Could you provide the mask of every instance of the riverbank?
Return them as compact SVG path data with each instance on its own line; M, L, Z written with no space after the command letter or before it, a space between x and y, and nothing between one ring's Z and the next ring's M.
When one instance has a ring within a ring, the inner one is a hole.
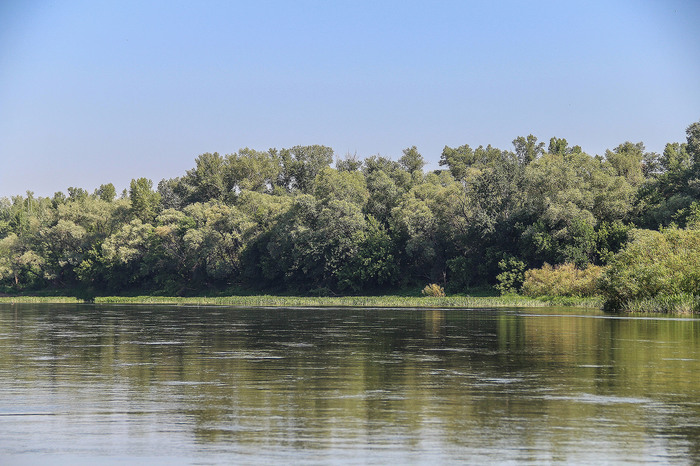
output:
M561 306L582 307L598 309L602 307L602 301L598 298L530 298L516 295L493 297L459 296L437 297L375 296L302 297L295 296L254 295L256 296L183 297L143 296L111 296L97 297L87 300L74 297L56 296L10 296L0 297L0 303L83 303L88 302L104 304L159 304L182 305L212 305L254 307L347 307L428 308L484 308L507 307L527 307L531 308Z

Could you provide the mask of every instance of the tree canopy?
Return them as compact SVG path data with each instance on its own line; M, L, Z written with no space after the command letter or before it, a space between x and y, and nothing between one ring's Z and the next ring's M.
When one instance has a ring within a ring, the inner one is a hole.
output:
M31 194L0 199L0 290L15 291L49 288L86 288L100 293L139 290L180 294L237 287L284 292L317 293L351 293L378 292L388 288L438 283L454 292L479 284L495 285L499 277L521 283L526 269L572 264L582 269L590 265L621 264L630 252L645 245L639 229L696 228L700 221L700 122L688 126L686 141L669 143L661 155L646 151L643 143L626 141L598 156L589 155L563 138L552 137L547 146L532 135L515 137L512 150L486 146L444 147L437 171L425 172L425 160L414 145L406 149L396 160L375 154L363 160L353 153L335 161L331 147L316 145L258 151L246 147L232 154L205 153L195 157L194 166L180 177L154 182L145 178L134 179L120 197L110 182L91 192L72 186L48 199ZM667 236L644 236L650 243ZM611 262L620 250L624 254Z

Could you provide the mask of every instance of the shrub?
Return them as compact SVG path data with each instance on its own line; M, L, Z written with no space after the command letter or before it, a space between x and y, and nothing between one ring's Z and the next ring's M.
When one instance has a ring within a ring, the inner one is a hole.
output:
M526 265L525 263L514 258L511 257L506 259L501 260L498 265L502 272L496 277L499 283L496 287L502 294L517 293L523 284Z
M602 267L590 265L583 269L579 269L572 263L566 263L553 267L546 263L541 269L531 269L525 272L525 278L522 289L524 294L531 297L546 296L574 296L579 297L594 296L597 292L597 283L603 271Z
M648 230L633 230L632 241L613 258L603 276L600 284L605 300L605 306L610 310L628 310L633 303L637 303L632 307L637 307L646 300L656 300L660 303L665 303L662 308L667 304L686 308L689 302L694 302L693 296L700 296L700 230L669 228L659 232Z
M445 293L444 288L438 285L433 283L433 284L426 285L423 289L421 293L423 296L436 297L445 297Z

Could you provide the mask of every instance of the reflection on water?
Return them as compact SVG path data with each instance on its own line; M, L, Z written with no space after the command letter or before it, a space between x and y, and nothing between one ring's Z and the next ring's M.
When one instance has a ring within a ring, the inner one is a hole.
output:
M290 462L408 463L461 462L641 462L684 463L700 461L700 319L617 318L596 314L510 310L250 309L195 307L0 305L0 463L127 463L135 461L163 464L181 463Z

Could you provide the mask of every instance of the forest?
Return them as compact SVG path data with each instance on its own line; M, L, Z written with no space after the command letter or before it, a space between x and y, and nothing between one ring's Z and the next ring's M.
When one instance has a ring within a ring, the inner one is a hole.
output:
M547 145L531 135L514 139L512 149L466 145L443 148L439 170L425 172L425 161L415 146L406 148L398 160L377 155L362 159L350 154L337 158L332 148L318 145L260 151L246 148L230 154L204 153L195 158L195 166L180 177L162 180L156 185L147 178L132 179L129 188L118 194L111 182L91 192L75 186L49 197L35 197L32 192L0 200L0 292L8 294L45 290L75 290L91 294L143 292L170 295L223 292L256 292L317 295L380 294L403 288L435 284L451 293L467 293L476 286L492 286L505 293L580 295L602 294L611 308L642 305L647 298L700 307L700 121L686 128L687 141L668 143L662 154L647 152L643 143L624 142L602 155L591 156L562 138L552 137Z

